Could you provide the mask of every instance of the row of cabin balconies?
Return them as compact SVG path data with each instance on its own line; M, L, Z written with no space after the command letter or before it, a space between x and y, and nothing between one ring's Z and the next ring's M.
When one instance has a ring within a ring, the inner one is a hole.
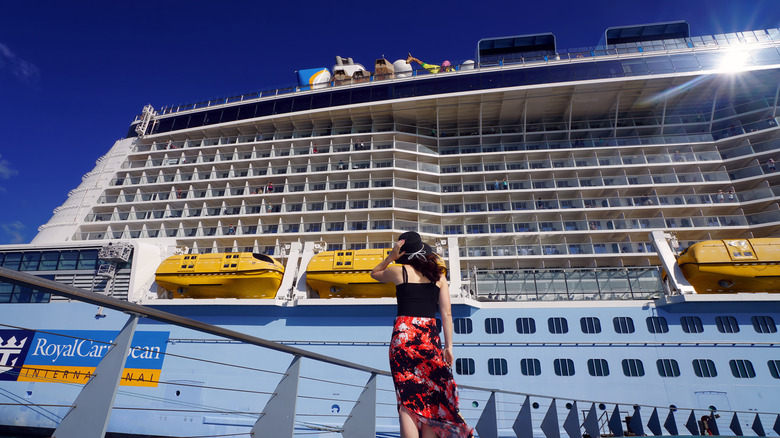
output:
M248 180L244 185L234 185L227 183L223 186L217 182L173 186L160 191L122 190L101 196L98 200L98 204L155 202L179 200L223 198L230 201L256 203L259 199L275 197L281 194L303 196L320 192L347 191L352 192L356 190L363 195L378 192L383 196L382 190L401 189L436 194L435 201L444 203L458 196L488 195L488 200L500 200L498 194L517 195L528 195L536 191L540 196L560 198L559 191L573 189L599 190L609 188L614 190L633 189L649 193L667 187L675 187L696 182L703 194L713 194L717 190L729 191L730 187L724 184L714 184L732 182L725 171L718 172L696 173L623 176L597 176L559 179L552 178L515 180L501 181L497 178L490 182L488 178L479 177L479 181L467 183L438 183L401 178L311 181L298 183L250 185ZM764 169L757 167L743 170L734 173L751 177L763 175ZM580 200L587 196L579 195Z
M239 203L205 201L196 203L192 200L170 203L159 209L146 209L126 205L127 200L119 206L100 207L86 217L86 222L139 220L200 217L251 214L291 213L296 214L329 211L379 209L395 208L447 215L469 213L496 213L516 211L541 211L551 213L581 209L595 215L606 209L622 208L633 211L678 208L695 208L726 206L749 202L776 201L780 193L780 187L762 187L750 191L713 193L625 196L564 198L555 195L551 198L544 198L527 193L525 197L519 197L517 193L507 193L508 198L471 199L455 202L449 198L441 202L433 202L411 199L395 198L389 193L373 195L352 191L344 195L338 196L331 194L311 200L311 194L295 198L261 199L256 204L243 200Z
M461 163L470 165L507 162L517 169L565 168L617 165L665 164L672 163L693 163L722 160L719 154L712 145L698 148L693 152L689 143L682 143L677 146L671 145L653 149L652 154L640 149L605 149L605 145L597 150L560 151L551 156L528 159L526 151L510 144L481 144L439 149L439 155L474 155L473 157L458 159L437 159L433 157L418 157L419 162L427 166L437 166L428 171L439 172L438 166L446 164L456 165ZM246 169L252 168L269 169L269 173L278 173L277 168L288 169L281 172L286 173L336 170L338 161L349 163L353 161L378 162L394 159L393 151L402 151L437 154L427 146L407 142L395 141L391 143L383 143L381 148L366 142L362 149L344 156L334 156L328 151L310 149L310 153L292 156L275 150L260 150L256 148L249 150L218 150L211 154L206 153L190 154L183 152L167 152L154 156L150 155L131 157L122 167L126 169L143 169L158 168L162 171L172 168L190 168L200 164L214 163L217 169L228 170L233 166L242 166ZM287 158L285 165L273 164L283 158ZM642 143L631 143L626 146L640 146ZM230 165L219 167L220 163ZM294 170L301 167L307 170ZM128 177L135 175L129 172Z
M629 150L630 155L618 150L590 151L582 154L572 153L562 157L548 157L544 159L518 159L509 154L490 156L488 150L493 151L486 145L476 145L467 150L475 157L457 159L454 163L442 158L436 163L420 162L416 165L414 161L370 156L366 158L355 155L346 158L346 162L324 157L322 163L309 159L302 163L290 162L282 166L273 166L270 162L260 166L250 162L241 168L242 161L238 160L225 167L216 164L209 169L198 169L198 166L176 165L176 172L164 171L174 164L161 167L156 174L149 174L147 169L140 174L128 173L112 179L111 185L126 185L205 180L211 179L316 173L355 169L377 169L397 166L406 169L414 169L432 173L455 174L496 171L589 168L620 167L627 169L647 164L676 164L702 165L721 162L721 153L716 151L682 152L676 149L654 154L637 153L634 149ZM769 170L766 164L767 153L780 149L780 138L752 144L747 141L738 147L722 152L723 160L754 155L763 165L766 174ZM178 158L166 158L159 162L180 163Z
M227 218L211 221L200 219L194 227L182 221L173 224L169 221L152 222L148 221L124 225L113 223L103 227L87 226L91 235L121 232L124 237L132 238L149 237L187 237L270 234L345 233L352 234L372 231L413 230L432 235L495 236L512 236L520 234L549 234L581 236L604 234L608 236L615 232L636 233L645 236L648 230L659 229L676 229L717 230L727 228L748 228L748 219L743 215L700 216L686 217L665 217L662 213L654 217L623 219L586 218L579 220L542 220L530 221L526 218L471 218L443 219L435 222L430 218L418 221L395 219L390 212L376 212L373 219L325 216L315 222L304 218L286 219L278 217L268 218L245 215L232 221ZM765 220L778 220L779 213Z

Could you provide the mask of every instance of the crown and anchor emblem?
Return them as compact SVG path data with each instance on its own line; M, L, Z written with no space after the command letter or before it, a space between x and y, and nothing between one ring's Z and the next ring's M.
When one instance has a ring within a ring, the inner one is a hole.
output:
M26 337L17 342L16 336L13 336L5 341L1 336L0 339L0 373L4 373L13 369L17 361L19 355L22 351L25 344L28 338ZM17 356L12 358L12 356Z

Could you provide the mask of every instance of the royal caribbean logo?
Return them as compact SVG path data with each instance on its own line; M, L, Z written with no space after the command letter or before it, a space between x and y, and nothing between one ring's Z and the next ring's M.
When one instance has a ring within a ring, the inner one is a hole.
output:
M0 380L46 382L88 383L100 361L110 349L119 332L113 331L63 331L58 334L46 332L37 332L25 330L0 330ZM163 364L169 332L145 332L135 331L120 384L134 386L157 386Z
M16 380L23 365L34 336L34 332L25 330L0 330L0 380Z

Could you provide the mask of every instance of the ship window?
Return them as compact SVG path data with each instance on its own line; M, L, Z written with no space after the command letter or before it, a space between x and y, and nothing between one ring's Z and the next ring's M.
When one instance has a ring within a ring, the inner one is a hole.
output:
M22 257L22 253L7 253L3 263L3 267L8 269L15 270L19 269Z
M719 332L724 333L739 333L739 326L737 321L735 317L731 316L717 316L715 319L717 327Z
M573 376L575 373L574 364L571 359L554 359L554 370L556 375L561 376Z
M601 327L599 318L595 317L584 317L580 319L582 333L586 333L595 334L601 332Z
M0 303L46 303L50 301L50 295L51 294L27 287L0 282ZM43 278L54 280L53 276L45 276Z
M533 318L528 318L525 317L521 318L516 318L516 324L517 332L520 334L532 334L536 332L535 321Z
M455 318L453 321L454 332L457 334L468 334L472 333L473 329L472 322L471 318Z
M733 376L737 378L754 378L756 375L754 368L752 364L749 360L730 360L729 363Z
M622 359L622 365L623 371L625 376L634 377L640 377L645 375L642 361L638 359Z
M701 320L698 316L683 316L680 320L682 328L685 333L699 333L703 332L703 328Z
M37 252L27 252L23 254L23 258L21 264L20 271L33 271L37 270L40 258L41 258L41 253Z
M647 317L646 320L648 331L651 333L668 333L669 329L668 330L668 325L665 317Z
M504 326L502 318L489 318L485 320L485 329L486 333L491 334L499 334L504 332Z
M506 359L500 358L492 358L488 360L488 370L490 375L506 375L508 371Z
M57 269L76 269L76 264L78 261L79 255L79 251L63 251L60 255L60 261L57 265Z
M588 371L591 376L609 376L609 371L608 362L604 359L590 359L587 361Z
M692 361L694 372L698 377L717 377L717 372L713 361L709 359L696 359Z
M559 334L563 334L568 332L568 326L566 318L558 317L553 317L548 319L548 328L550 333Z
M628 317L614 317L613 320L613 325L616 333L626 334L629 333L634 333L635 329L634 324L632 318Z
M525 358L521 360L521 371L523 375L530 376L537 376L541 374L541 367L539 359L529 358Z
M462 375L473 375L475 372L475 361L470 358L458 358L455 362L455 370L457 374Z
M769 360L767 363L771 374L773 378L778 379L780 379L780 360Z
M60 254L56 251L50 251L42 253L42 258L38 270L43 271L52 270L56 270L59 259Z
M754 316L750 318L754 328L757 333L776 333L777 329L774 321L772 317L768 316Z
M84 270L94 270L97 266L97 262L98 250L81 250L79 256L77 269Z
M658 359L656 363L659 375L659 376L664 377L680 377L680 371L679 366L677 361L673 359Z

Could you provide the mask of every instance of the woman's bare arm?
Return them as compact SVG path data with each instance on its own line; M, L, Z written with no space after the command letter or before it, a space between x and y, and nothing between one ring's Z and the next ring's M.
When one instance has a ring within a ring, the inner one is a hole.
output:
M398 284L401 282L401 267L389 267L390 264L394 262L404 253L399 250L404 245L404 240L399 240L391 251L384 260L381 261L372 271L370 275L374 279L383 283L387 283L392 282Z

